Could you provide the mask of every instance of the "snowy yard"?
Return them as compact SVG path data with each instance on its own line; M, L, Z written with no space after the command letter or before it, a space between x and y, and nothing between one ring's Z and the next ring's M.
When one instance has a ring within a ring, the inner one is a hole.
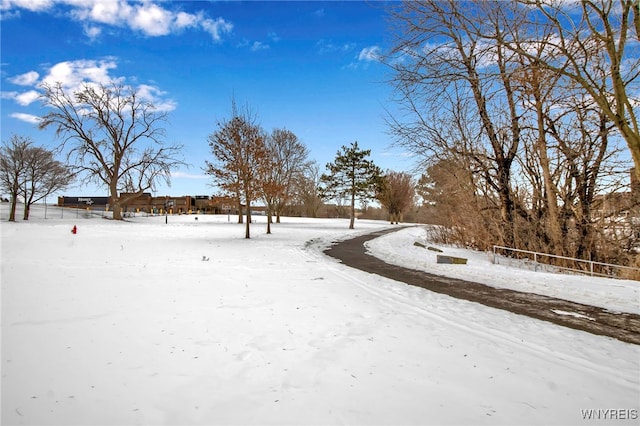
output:
M121 223L95 218L88 219L65 212L64 218L36 207L29 222L6 223L8 204L1 204L2 271L2 424L126 425L313 424L401 425L408 424L607 424L616 416L615 424L637 424L640 405L640 347L441 295L345 267L321 252L333 241L390 226L384 222L357 220L355 232L347 230L347 220L285 218L266 236L263 216L252 228L252 240L245 240L242 226L224 216L182 216L162 217L137 217ZM616 311L640 312L640 283L539 273L490 264L487 255L447 248L451 254L469 257L469 265L435 265L435 255L412 244L424 236L424 229L418 226L384 236L368 243L369 251L386 261L467 279L589 303ZM76 236L69 232L74 224L79 227Z

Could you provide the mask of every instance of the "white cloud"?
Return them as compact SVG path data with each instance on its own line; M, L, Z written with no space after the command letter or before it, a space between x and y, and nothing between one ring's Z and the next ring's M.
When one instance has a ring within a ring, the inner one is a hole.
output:
M15 95L15 100L18 104L23 106L27 106L38 99L39 95L38 91L32 90L28 91L20 94L16 96Z
M322 55L332 53L347 53L355 49L356 45L355 43L348 43L336 44L331 40L320 39L316 42L315 46L318 53Z
M39 74L35 71L29 71L31 72L24 73L9 79L10 82L19 85L30 86L34 84L39 78Z
M183 12L178 12L175 18L175 23L176 27L181 28L185 28L192 27L196 26L199 21L202 21L202 14L195 15Z
M84 31L87 36L92 39L99 35L101 30L97 25L106 25L127 28L151 37L165 36L182 30L186 28L198 28L210 34L214 41L220 41L223 35L232 31L234 25L220 17L215 19L207 18L202 11L195 14L169 9L164 7L173 3L147 0L132 2L126 0L0 0L4 16L21 9L44 12L48 11L55 6L65 6L70 9L69 15L74 19L84 23Z
M140 99L148 102L152 104L156 110L161 111L171 111L175 109L177 105L175 101L168 99L163 99L163 95L167 93L160 90L158 87L144 84L142 84L137 87L137 94Z
M148 4L144 3L136 8L135 12L129 20L129 24L133 29L137 29L150 36L162 36L170 33L174 17L173 13L154 4Z
M101 61L91 60L84 60L66 61L58 63L51 67L48 74L43 78L42 82L51 85L61 83L64 88L72 92L78 90L83 82L98 83L106 84L116 81L121 81L121 78L114 78L109 75L110 70L115 69L117 65L114 59L99 60Z
M22 106L27 106L33 102L38 99L40 93L35 90L28 90L30 91L20 93L15 91L6 92L2 92L0 97L3 99L9 99L13 100L17 103Z
M1 92L0 93L0 98L5 99L15 99L15 98L18 94L18 92L12 91L8 92L5 91Z
M345 69L356 70L361 68L366 68L369 66L369 62L376 62L381 60L381 50L379 46L373 46L365 47L360 51L356 57L356 60L343 67Z
M122 20L126 20L128 16L132 14L132 7L126 1L112 0L82 0L78 2L67 1L72 7L72 16L81 21L87 21L111 25L118 25Z
M358 56L358 61L377 61L380 59L381 53L380 47L376 46L369 46L371 47L366 47L362 49Z
M70 94L82 89L83 85L96 85L125 84L125 78L112 75L112 71L117 68L116 58L108 58L101 60L87 60L83 59L71 61L66 61L54 64L40 82L37 78L37 73L33 71L17 76L13 80L25 83L29 81L34 89L21 93L14 91L1 93L1 98L12 99L22 106L27 106L39 98L39 93L36 89L40 84L55 85L60 83L65 91ZM140 84L136 88L139 99L153 104L156 110L163 111L172 111L177 107L177 103L173 100L166 98L166 92L162 91L159 87L147 84Z
M256 51L269 49L270 47L270 46L259 41L255 41L252 45L250 49L252 51Z
M86 23L83 27L84 34L90 39L93 40L100 36L102 32L102 30L100 27L92 25L86 25Z
M207 32L211 35L214 41L220 41L222 37L222 34L229 33L233 30L233 24L226 22L223 18L218 18L215 20L209 19L205 19L200 22L200 26Z
M281 39L276 32L270 32L268 35L268 36L272 41L277 43L277 42L281 40Z
M40 12L45 11L53 6L54 0L2 0L0 4L0 10L7 11L14 9L26 9L33 12Z
M355 49L356 45L355 43L343 43L340 48L343 52L347 52L352 50Z
M37 116L31 114L21 113L11 113L10 116L17 119L28 123L35 124L39 124L41 118Z

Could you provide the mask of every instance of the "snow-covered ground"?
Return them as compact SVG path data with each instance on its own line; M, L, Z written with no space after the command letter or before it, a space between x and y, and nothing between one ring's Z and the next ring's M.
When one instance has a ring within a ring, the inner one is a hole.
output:
M640 314L640 281L622 280L594 277L527 271L515 265L501 265L499 256L497 264L493 264L493 253L485 253L434 244L428 241L428 231L423 227L411 227L373 240L365 244L369 253L390 263L435 274L473 281L496 287L505 288L550 296L616 311ZM415 242L442 250L445 255L467 258L467 265L436 264L436 256L440 253L418 246L414 246Z
M267 236L262 216L252 228L252 240L245 240L243 227L221 216L180 216L138 217L122 222L57 213L49 207L46 220L38 206L29 222L6 223L8 205L1 204L2 424L126 425L311 424L613 424L637 424L640 405L640 347L437 294L346 267L321 253L332 241L390 226L383 222L358 220L355 231L348 231L346 220L284 218ZM425 234L418 226L370 241L368 250L387 261L477 280L497 285L576 299L615 310L638 312L638 287L636 282L549 275L491 264L486 255L440 247L469 258L469 265L436 265L428 251L412 244ZM69 233L74 224L79 227L76 235Z

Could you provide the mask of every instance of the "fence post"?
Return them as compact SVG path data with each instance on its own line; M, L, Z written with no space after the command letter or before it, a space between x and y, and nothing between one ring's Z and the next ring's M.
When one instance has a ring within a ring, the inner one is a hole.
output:
M538 266L537 257L537 252L534 252L534 272L537 272L537 264Z

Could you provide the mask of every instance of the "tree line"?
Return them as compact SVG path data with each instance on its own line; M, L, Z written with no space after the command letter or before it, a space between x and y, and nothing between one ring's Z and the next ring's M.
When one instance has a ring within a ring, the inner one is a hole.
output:
M353 228L356 202L377 199L396 223L409 208L426 210L442 224L440 236L447 241L486 250L494 244L598 261L631 262L640 231L632 226L618 226L620 211L637 211L638 197L608 196L629 188L629 180L640 182L640 129L637 121L640 63L640 7L637 0L584 0L572 3L540 0L483 1L426 0L390 4L388 11L393 46L381 60L389 67L400 113L389 116L389 131L396 143L418 158L419 183L405 172L382 171L369 160L370 151L360 148L356 142L342 147L322 174L303 142L286 127L266 132L248 107L240 108L232 101L231 117L218 121L208 141L212 156L203 168L219 191L232 196L248 213L244 236L250 238L251 204L259 200L268 208L267 233L290 204L300 204L307 216L315 216L323 202L331 200L348 213ZM74 93L67 93L60 83L42 86L42 102L49 110L40 120L40 129L53 128L62 141L59 149L66 153L69 175L104 185L110 193L114 219L121 219L120 206L163 181L170 183L171 170L183 164L180 145L166 144L163 125L167 115L138 95L135 88L117 83L84 85ZM25 173L19 161L20 179L3 162L3 185L15 198L28 198ZM2 158L11 158L10 144L4 143ZM415 189L423 199L422 206L415 206Z
M164 141L166 113L158 110L149 102L141 99L135 88L118 83L94 85L86 84L74 93L67 93L60 83L43 86L42 101L50 110L40 119L40 129L52 127L62 140L58 149L66 153L66 165L54 159L54 152L41 147L35 147L30 139L14 135L9 142L4 142L0 151L1 185L10 194L12 206L9 220L14 222L17 200L21 197L25 202L24 220L28 219L29 206L54 192L64 189L77 177L82 182L96 182L108 188L113 219L122 220L121 206L155 187L158 181L170 182L171 170L183 164L180 145L169 145ZM303 206L305 215L315 217L324 201L333 200L339 204L349 198L350 229L354 227L356 200L378 199L393 212L395 220L410 203L395 200L400 195L412 199L410 193L392 192L394 171L388 173L389 179L369 158L370 150L361 150L356 142L338 152L335 163L328 164L329 174L320 174L318 165L309 159L309 149L293 132L285 128L276 128L267 134L249 108L239 109L233 100L231 118L218 121L216 130L207 138L213 159L205 162L204 172L212 177L212 184L224 195L232 195L240 212L238 222L243 223L242 211L246 212L245 238L250 238L251 204L260 200L267 208L267 233L271 233L272 216L279 222L282 212L293 203Z
M385 175L369 158L371 151L361 149L355 141L349 146L344 146L337 152L335 161L326 165L328 173L319 175L317 164L309 159L309 151L305 144L291 131L284 128L276 128L269 133L264 130L248 106L241 110L233 100L231 118L218 121L216 130L209 136L208 140L212 155L212 161L206 161L205 172L212 177L214 185L232 197L237 205L239 224L244 221L242 212L246 211L245 238L250 238L251 206L253 202L260 201L265 205L267 217L267 234L271 233L272 216L276 215L276 222L280 222L280 216L285 208L292 202L303 205L308 216L315 217L318 207L326 200L333 200L339 204L346 200L349 207L349 228L354 229L356 202L377 198L393 215L392 220L398 220L398 216L410 205L414 195L412 191L396 191L396 177L399 173L389 172Z
M4 143L0 149L0 187L4 188L10 194L10 211L8 221L16 221L17 200L20 196L24 201L23 220L28 220L31 206L58 191L65 189L74 180L74 175L70 168L54 158L54 153L42 147L36 146L30 138L13 135L8 143Z
M391 80L402 112L388 119L395 143L419 157L422 174L419 189L428 205L435 206L445 229L441 237L452 242L487 250L494 244L584 259L626 264L634 262L633 248L639 241L633 222L625 227L618 226L620 211L633 211L638 204L638 198L605 195L622 191L640 178L640 129L638 125L640 56L640 8L638 0L557 2L544 0L482 1L427 0L407 2L390 7L393 45L384 61L391 69ZM635 166L629 171L628 156Z

